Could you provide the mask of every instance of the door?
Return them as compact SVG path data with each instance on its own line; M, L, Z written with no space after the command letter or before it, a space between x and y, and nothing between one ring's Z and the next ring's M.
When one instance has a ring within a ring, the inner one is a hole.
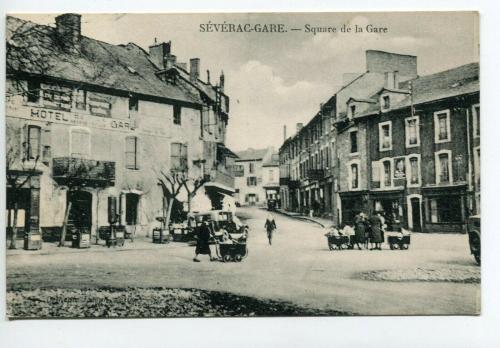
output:
M91 229L92 223L92 194L88 192L84 191L69 191L68 194L68 200L72 203L70 212L69 214L68 223L78 228L88 229L89 234Z
M421 232L422 228L421 227L421 221L420 206L420 202L419 198L412 198L411 201L412 218L413 226L413 231L420 232Z

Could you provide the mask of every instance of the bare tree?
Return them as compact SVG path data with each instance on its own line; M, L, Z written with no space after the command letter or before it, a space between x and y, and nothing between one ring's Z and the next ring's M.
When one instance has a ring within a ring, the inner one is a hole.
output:
M8 227L11 232L9 249L16 249L16 240L18 228L17 223L20 200L22 196L21 191L33 176L39 175L41 172L38 166L40 155L36 153L36 149L31 149L25 141L20 147L20 128L15 126L7 122L6 162L6 181L8 189L10 192L9 196L10 204L13 209L13 215L12 217L10 206L8 210Z

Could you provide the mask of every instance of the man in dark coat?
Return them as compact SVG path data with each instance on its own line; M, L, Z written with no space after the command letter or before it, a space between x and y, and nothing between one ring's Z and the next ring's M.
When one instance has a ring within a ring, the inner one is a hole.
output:
M378 214L376 214L371 216L369 221L371 228L372 242L376 245L370 250L381 250L381 243L383 242L382 235L382 220Z
M193 260L195 262L201 262L198 258L198 254L208 254L211 260L213 260L210 249L209 242L211 236L211 232L207 221L204 221L201 225L196 228L197 232L197 242L195 252L195 256Z
M365 240L366 225L363 217L361 213L358 213L354 218L355 242L356 241L355 243L358 248L358 250L361 250L359 243L364 244Z

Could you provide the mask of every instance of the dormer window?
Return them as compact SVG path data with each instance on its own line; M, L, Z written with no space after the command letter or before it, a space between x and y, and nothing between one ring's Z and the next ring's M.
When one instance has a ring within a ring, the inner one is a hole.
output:
M382 97L382 105L384 110L386 110L390 109L390 96L387 95Z
M129 97L129 111L133 111L137 112L139 107L139 100L137 96L133 96Z

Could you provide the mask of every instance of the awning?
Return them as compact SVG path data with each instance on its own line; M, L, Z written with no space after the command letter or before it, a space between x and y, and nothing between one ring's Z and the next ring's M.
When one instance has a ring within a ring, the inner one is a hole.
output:
M231 187L227 186L217 182L208 182L204 184L205 188L206 188L218 190L224 191L220 193L226 192L231 194L235 193L235 189Z
M239 157L222 143L217 143L217 151L222 151L220 152L224 155L222 156L225 157L237 158Z

